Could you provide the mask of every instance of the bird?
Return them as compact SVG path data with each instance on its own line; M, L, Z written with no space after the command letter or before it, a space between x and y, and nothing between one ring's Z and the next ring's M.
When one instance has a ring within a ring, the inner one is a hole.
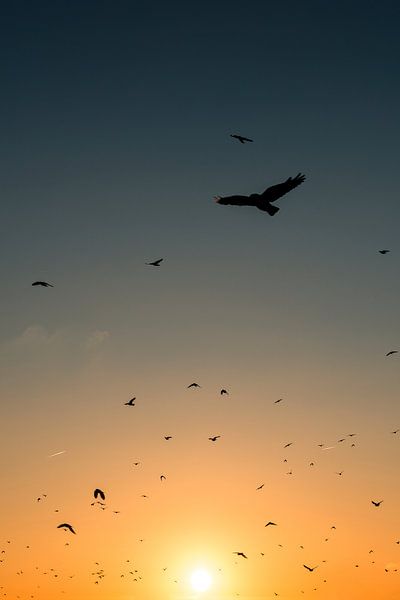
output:
M375 507L379 507L383 501L384 500L379 501L375 501L371 500L371 502Z
M242 552L233 552L233 554L237 554L235 555L242 557L246 559L249 558Z
M395 429L397 430L394 430L390 433L394 434L397 434L400 430L400 429Z
M281 398L276 400L275 399L274 404L276 404L280 403L283 399Z
M290 442L292 443L288 443L283 447L286 448L290 447L290 446L294 443Z
M134 462L133 465L136 466L140 465L140 462Z
M383 250L379 250L378 252L383 255L384 255L390 252L390 250L386 249L381 249Z
M134 402L136 399L136 397L133 398L128 401L129 402L124 403L124 405L131 406L135 406Z
M69 530L71 533L76 534L76 533L73 527L68 523L62 523L57 526L57 528L61 528Z
M160 477L160 481L163 482L161 481L166 480L166 476L162 475Z
M151 266L159 267L161 263L161 262L165 259L161 258L156 260L155 261L146 263L146 265Z
M309 572L313 572L317 567L318 565L314 567L310 567L304 564L303 563L303 567L309 571Z
M226 205L247 206L252 206L266 212L271 216L275 215L280 209L272 205L271 202L274 202L287 193L305 181L305 177L303 174L299 173L294 178L290 177L284 182L268 188L261 194L252 194L248 196L240 195L236 195L223 197L219 196L213 197L218 204Z
M167 441L173 438L171 437L173 436L167 435L169 436L164 436L164 439Z
M272 526L277 526L277 524L273 522L269 521L265 526L265 527Z
M93 494L95 499L97 499L100 495L100 497L104 502L105 498L105 494L101 489L97 488L96 487Z
M246 142L253 142L253 140L245 137L238 134L230 134L230 138L231 137L238 140L239 142L243 144Z
M208 439L213 442L217 441L217 439L218 439L222 436L218 435L215 435L217 436L209 437Z
M399 352L396 350L391 350L393 351L389 351L388 354L387 352L385 356L389 356L397 353Z
M202 387L198 384L194 382L187 386L188 390L190 388L198 388Z
M221 395L228 395L228 391L225 389L221 389L220 394Z
M256 491L261 490L264 486L265 484L264 483L262 484L258 487L257 486Z
M36 281L32 283L32 286L52 287L54 287L53 285L47 282L43 281Z

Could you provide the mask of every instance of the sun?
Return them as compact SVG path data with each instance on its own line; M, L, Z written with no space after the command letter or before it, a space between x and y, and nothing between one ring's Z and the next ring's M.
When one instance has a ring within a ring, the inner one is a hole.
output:
M209 573L203 569L198 569L192 573L191 578L191 584L193 589L198 592L202 592L207 590L210 586L212 581Z

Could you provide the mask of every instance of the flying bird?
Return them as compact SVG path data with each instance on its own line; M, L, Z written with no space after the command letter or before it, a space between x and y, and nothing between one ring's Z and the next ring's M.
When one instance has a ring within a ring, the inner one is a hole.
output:
M220 394L221 395L228 395L228 391L225 389L221 389Z
M294 178L290 177L285 181L277 185L269 187L261 194L252 194L248 196L238 195L223 197L217 196L213 199L219 204L225 205L248 206L252 206L266 212L271 216L277 213L281 209L271 204L290 191L305 181L305 176L300 173Z
M385 356L389 356L397 353L399 352L396 350L391 350L393 351L389 351L388 354L387 352Z
M264 483L262 484L258 487L257 486L256 491L261 490L264 486L265 484Z
M159 267L161 263L164 259L162 258L157 260L156 260L152 262L146 263L146 265L151 266Z
M95 499L97 499L99 496L104 502L105 498L105 494L101 489L97 488L96 487L93 494Z
M238 134L230 134L230 138L231 137L238 140L239 142L243 144L246 142L253 142L253 140L245 137Z
M242 557L246 559L249 558L242 552L233 552L233 554L237 554L235 555Z
M41 281L36 281L32 283L32 286L52 287L54 287L53 285L48 283L49 282Z
M198 384L194 382L187 386L187 388L199 388L202 387Z
M61 528L69 530L71 533L76 534L75 530L73 528L70 524L66 523L63 523L59 525L58 524L57 528Z
M294 443L290 442L292 443L288 443L283 447L286 448L290 447L290 446Z
M379 501L375 501L371 500L372 504L376 507L379 507L383 501L384 500Z
M383 250L379 250L378 252L383 255L384 255L390 252L390 250L386 249L381 249Z
M317 567L318 565L314 567L310 567L304 564L303 563L303 567L309 571L309 572L313 572Z
M275 402L274 400L274 404L276 404L280 403L283 399L281 397L279 400L278 398Z
M124 405L131 406L135 406L134 402L136 399L136 397L133 398L128 401L129 402L124 403Z
M265 527L272 526L277 526L277 524L273 522L269 521L265 526Z
M169 436L164 436L164 439L167 441L173 438L171 437L173 436L171 436L167 435Z
M218 435L215 435L217 436L209 437L208 439L213 442L217 441L217 439L218 439L222 436Z
M163 482L161 481L166 480L166 477L163 475L160 476L160 481Z

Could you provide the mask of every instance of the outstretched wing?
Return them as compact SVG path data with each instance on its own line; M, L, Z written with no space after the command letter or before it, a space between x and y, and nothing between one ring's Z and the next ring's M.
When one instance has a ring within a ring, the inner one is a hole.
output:
M285 181L279 184L270 187L265 190L261 195L263 200L269 202L273 202L289 192L293 189L305 181L305 175L298 173L294 178L290 177Z
M225 205L249 206L255 206L254 200L248 196L238 195L223 197L216 196L215 201L220 204Z

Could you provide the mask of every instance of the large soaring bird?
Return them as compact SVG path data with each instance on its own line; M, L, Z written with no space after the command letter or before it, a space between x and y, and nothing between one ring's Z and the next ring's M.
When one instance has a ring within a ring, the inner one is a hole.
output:
M214 197L215 201L220 204L226 205L247 206L252 206L256 207L260 210L267 212L271 217L279 211L279 208L271 204L290 191L305 181L305 175L298 173L294 178L290 177L285 181L279 184L269 187L261 194L252 194L249 196L238 195L222 197L218 196Z

